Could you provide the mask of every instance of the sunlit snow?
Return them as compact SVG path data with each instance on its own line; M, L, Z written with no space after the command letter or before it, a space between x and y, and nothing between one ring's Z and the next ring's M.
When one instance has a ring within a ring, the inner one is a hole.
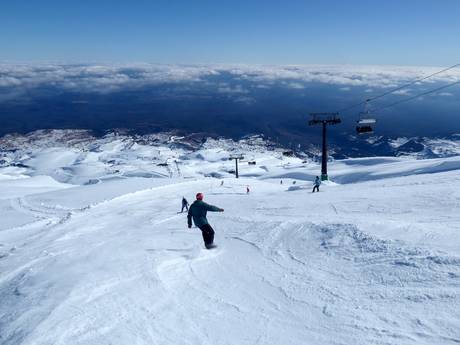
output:
M3 151L4 163L0 170L0 344L9 344L98 344L452 344L460 342L460 157L429 159L378 157L332 161L328 167L332 181L321 184L320 193L311 193L313 178L319 174L319 164L307 157L286 157L280 149L264 146L264 142L256 138L238 144L224 140L186 146L145 143L115 136L69 141L49 137L50 133L39 135L41 141L22 142L20 150ZM198 228L187 229L186 213L179 213L183 195L191 202L197 192L204 192L206 202L224 208L225 213L208 213L208 219L216 231L216 249L205 250ZM240 164L240 180L233 177L234 162L227 159L232 153L241 153L246 157Z

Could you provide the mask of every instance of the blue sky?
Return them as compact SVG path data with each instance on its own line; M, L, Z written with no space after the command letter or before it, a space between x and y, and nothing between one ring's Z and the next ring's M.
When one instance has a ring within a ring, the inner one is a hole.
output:
M316 1L216 1L143 1L89 0L59 1L15 1L2 1L0 5L0 61L7 62L57 61L64 62L95 62L206 63L292 64L363 64L448 66L458 62L460 55L460 0L390 0L346 1L342 0Z

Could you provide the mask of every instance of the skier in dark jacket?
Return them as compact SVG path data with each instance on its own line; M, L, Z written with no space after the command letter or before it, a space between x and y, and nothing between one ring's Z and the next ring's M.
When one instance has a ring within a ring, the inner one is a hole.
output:
M181 213L185 212L184 211L184 207L185 208L187 212L189 209L188 205L189 207L189 205L188 201L187 201L184 196L182 199L182 206Z
M315 188L318 193L319 191L319 186L321 185L321 181L319 177L320 176L316 176L316 178L314 182L314 186L312 192L313 193L315 192Z
M193 202L189 209L188 214L188 227L191 228L192 226L192 218L194 223L202 232L204 242L207 249L210 249L214 247L213 243L214 237L214 231L208 222L206 217L207 211L216 212L222 212L225 210L218 207L210 205L204 202L202 193L198 193L196 196L196 201Z

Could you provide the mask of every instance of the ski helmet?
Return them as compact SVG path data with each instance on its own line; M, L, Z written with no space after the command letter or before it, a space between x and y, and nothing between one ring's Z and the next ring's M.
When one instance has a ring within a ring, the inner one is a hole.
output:
M197 193L196 195L196 199L199 200L203 200L204 195L202 194L204 193Z

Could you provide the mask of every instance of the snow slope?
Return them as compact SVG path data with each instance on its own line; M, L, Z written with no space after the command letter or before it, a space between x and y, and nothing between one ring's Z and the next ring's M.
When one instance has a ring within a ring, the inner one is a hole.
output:
M349 344L455 344L460 342L460 157L428 160L401 158L352 159L334 162L329 169L336 182L322 184L320 193L311 194L311 180L317 173L318 165L266 153L253 153L258 161L257 167L243 165L239 180L206 178L199 171L218 171L222 156L214 149L189 158L185 168L191 178L148 178L115 176L90 185L53 184L30 177L1 181L0 272L0 344L6 344ZM199 229L187 229L185 214L178 213L182 196L191 200L197 191L204 192L206 201L224 208L224 213L210 213L209 218L216 231L217 249L204 250ZM23 193L24 182L38 187ZM48 166L41 159L42 173ZM248 184L252 192L245 193Z

